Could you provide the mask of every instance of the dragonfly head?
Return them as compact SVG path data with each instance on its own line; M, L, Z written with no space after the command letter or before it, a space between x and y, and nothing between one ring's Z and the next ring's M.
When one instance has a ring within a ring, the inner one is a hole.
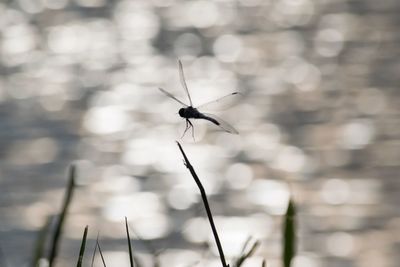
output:
M180 108L178 113L180 113L178 114L182 117L184 117L184 108Z

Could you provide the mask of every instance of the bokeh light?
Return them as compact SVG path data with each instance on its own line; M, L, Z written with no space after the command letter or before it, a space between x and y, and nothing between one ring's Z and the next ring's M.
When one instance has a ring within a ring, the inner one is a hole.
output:
M68 216L57 267L69 266L75 258L83 227L89 223L89 245L93 243L99 230L107 264L118 266L128 266L123 218L128 217L135 249L144 267L154 264L148 244L159 250L161 266L219 266L220 262L196 185L183 163L174 140L180 140L204 185L226 253L231 258L236 257L249 236L261 241L260 249L243 266L261 266L262 259L267 259L267 266L281 266L281 238L282 218L290 197L297 203L299 249L292 266L395 266L399 260L398 179L400 156L399 63L398 2L282 0L193 1L173 0L132 1L80 0L19 0L0 2L0 215L0 258L6 254L8 266L25 266L29 263L37 233L49 217L58 214L66 185L66 168L72 161L78 166L77 187ZM182 88L178 72L177 59L182 60L186 80L195 106L236 91L241 92L240 97L203 110L216 114L238 129L239 135L227 134L211 123L195 120L194 139L190 131L181 139L186 124L178 114L180 104L168 98L156 88L164 88L185 103L189 101Z

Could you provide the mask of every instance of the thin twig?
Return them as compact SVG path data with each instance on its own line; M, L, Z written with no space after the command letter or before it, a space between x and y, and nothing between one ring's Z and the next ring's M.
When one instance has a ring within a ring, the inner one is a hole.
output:
M49 267L53 267L55 258L56 258L58 251L59 242L61 235L63 226L66 216L69 205L71 201L75 184L76 167L73 164L69 169L69 181L66 194L64 200L62 210L57 223L53 238L52 238L50 255L49 258Z
M193 167L190 163L182 147L178 141L177 144L184 158L185 163L184 163L187 168L188 168L196 183L200 191L201 195L206 211L210 224L214 237L218 250L221 262L223 267L229 267L229 265L227 265L221 243L216 229L211 211L208 202L206 194L204 188Z

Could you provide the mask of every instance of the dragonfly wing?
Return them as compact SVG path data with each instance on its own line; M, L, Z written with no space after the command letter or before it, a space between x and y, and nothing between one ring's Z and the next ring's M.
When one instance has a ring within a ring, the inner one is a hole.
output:
M193 106L190 94L186 83L183 70L183 66L180 60L178 60L179 70L179 74L181 83L188 97L190 104L190 106Z
M232 106L239 98L243 96L240 92L234 92L227 95L223 96L219 98L205 103L195 108L197 108L203 110L213 111L224 110Z
M214 121L213 123L215 124L225 131L232 134L239 134L239 132L231 125L227 122L223 120L217 116L213 114L207 113L202 113L203 115L212 119L218 122L218 124L217 125Z
M188 105L184 103L180 100L178 99L173 95L165 90L161 88L159 88L159 90L169 97L173 99L181 104L186 107L188 107Z

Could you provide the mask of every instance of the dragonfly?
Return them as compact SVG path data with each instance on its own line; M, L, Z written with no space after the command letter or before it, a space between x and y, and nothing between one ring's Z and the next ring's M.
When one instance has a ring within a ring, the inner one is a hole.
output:
M162 93L180 103L183 107L179 109L178 113L180 117L184 118L186 123L186 127L181 138L183 138L186 133L189 129L192 129L192 136L194 140L194 127L190 119L201 119L206 120L212 123L217 126L224 131L231 134L238 134L238 132L235 128L225 121L213 114L201 112L200 109L205 109L210 108L218 104L221 104L227 100L231 99L241 94L238 92L234 92L216 99L203 104L199 106L194 107L185 78L182 63L180 60L178 60L179 74L181 84L189 100L189 104L187 104L177 98L172 94L162 88L158 88Z

